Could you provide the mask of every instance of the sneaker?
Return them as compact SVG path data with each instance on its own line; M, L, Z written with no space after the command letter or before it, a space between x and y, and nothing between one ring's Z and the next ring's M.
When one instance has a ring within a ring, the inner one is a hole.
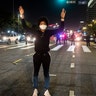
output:
M51 96L48 90L47 89L44 93L44 96Z
M32 96L38 96L38 90L36 89L35 88Z

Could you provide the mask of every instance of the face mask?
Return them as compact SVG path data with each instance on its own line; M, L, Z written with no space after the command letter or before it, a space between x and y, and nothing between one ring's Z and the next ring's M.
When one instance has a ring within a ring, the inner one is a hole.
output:
M41 25L39 26L41 30L45 30L47 27L47 25Z

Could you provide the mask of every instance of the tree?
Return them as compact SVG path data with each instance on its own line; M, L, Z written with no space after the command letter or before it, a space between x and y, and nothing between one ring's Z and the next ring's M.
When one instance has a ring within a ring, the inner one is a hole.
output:
M96 23L94 22L90 22L90 24L87 24L87 31L88 33L94 35L92 34L96 35Z

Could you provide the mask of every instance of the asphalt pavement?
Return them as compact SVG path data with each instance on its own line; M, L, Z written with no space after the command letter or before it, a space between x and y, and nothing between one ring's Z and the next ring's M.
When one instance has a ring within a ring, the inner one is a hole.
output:
M51 64L50 65L50 86L49 90L52 96L96 96L96 44L92 43L91 42L91 46L86 46L86 43L84 42L75 42L75 45L70 45L70 42L66 42L68 43L66 44L57 45L53 43L50 44L50 45ZM30 44L26 45L23 43L19 43L21 44L13 45L2 45L1 43L0 48L0 96L32 96L33 88L32 78L33 72L33 60L34 48L34 44ZM39 88L38 88L41 94L43 93L44 82L43 71L43 70L42 65L39 74Z

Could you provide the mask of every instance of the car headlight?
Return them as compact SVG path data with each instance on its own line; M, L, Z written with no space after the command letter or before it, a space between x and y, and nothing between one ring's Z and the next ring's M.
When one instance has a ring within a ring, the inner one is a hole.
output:
M33 43L36 39L37 38L33 38Z
M29 37L27 37L27 41L30 41L32 39Z
M7 38L5 35L3 38L4 41L8 39Z

